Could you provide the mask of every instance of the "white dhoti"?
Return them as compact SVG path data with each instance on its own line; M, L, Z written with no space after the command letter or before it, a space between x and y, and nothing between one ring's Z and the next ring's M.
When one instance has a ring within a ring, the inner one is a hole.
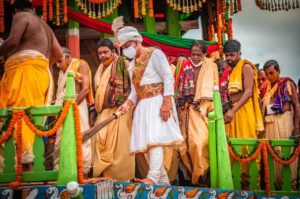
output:
M177 144L181 143L183 140L178 123L176 109L174 104L172 101L173 107L173 112L171 116L168 121L164 122L160 116L160 109L162 105L163 101L163 95L159 95L150 98L142 99L137 105L134 114L133 121L131 141L130 150L131 153L146 152L148 151L150 147L159 146L165 146Z
M131 153L147 152L148 150L149 156L149 170L147 176L147 178L151 179L155 184L170 185L169 179L165 169L163 165L164 154L162 146L167 146L181 143L183 140L178 123L177 115L174 103L172 102L174 111L171 116L165 123L160 116L160 109L163 102L163 97L160 95L153 97L144 99L139 102L135 110L134 114L132 132L130 150Z

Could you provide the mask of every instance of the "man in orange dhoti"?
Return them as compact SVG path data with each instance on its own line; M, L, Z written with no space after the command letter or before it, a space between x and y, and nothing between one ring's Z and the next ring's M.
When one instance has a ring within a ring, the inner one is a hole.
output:
M224 47L224 51L226 60L230 67L230 71L226 74L230 76L227 78L222 77L225 81L228 80L227 89L225 93L221 93L223 106L225 112L224 118L226 125L226 132L229 138L257 138L257 132L264 130L262 116L259 104L259 97L257 81L257 71L255 65L248 61L241 59L240 44L237 40L228 40ZM247 189L249 184L248 180L249 164L242 164L242 188ZM221 92L223 87L227 83L221 82ZM224 74L227 70L225 67Z
M76 103L77 101L79 109L80 115L80 119L81 131L84 132L90 128L89 123L89 110L88 106L94 104L94 99L92 89L92 81L91 72L89 66L87 62L81 59L71 58L69 49L63 48L64 57L58 61L57 66L60 69L58 81L58 88L57 88L55 105L62 105L65 95L65 89L67 77L68 72L73 72L75 75ZM86 176L89 171L91 166L91 159L92 155L91 148L91 139L82 144L83 158L83 171ZM62 129L60 128L56 135L55 147L54 156L54 165L55 169L58 169L59 157L60 142L61 138L60 134Z
M186 141L179 148L181 158L186 168L191 175L193 184L205 183L208 185L206 175L209 169L208 138L208 121L207 114L213 110L213 104L212 100L213 94L213 86L217 86L219 82L217 65L209 58L205 58L206 47L203 41L194 41L191 46L191 59L184 62L182 68L178 81L176 102L179 109L181 131Z
M4 73L0 83L0 108L13 107L23 107L38 106L47 104L50 102L52 95L52 81L49 69L49 63L52 64L62 57L62 54L60 46L49 26L44 22L34 13L31 2L27 0L14 0L14 6L17 12L14 16L10 36L0 45L0 57L8 57L4 67ZM35 135L29 129L23 121L22 134L23 152L22 161L24 169L29 170L31 169L34 156L32 150Z
M280 78L280 70L278 62L274 60L270 60L265 63L264 68L268 81L269 80L263 94L262 92L263 100L262 98L263 106L262 111L263 111L265 126L265 138L270 139L288 139L292 135L299 135L299 111L297 111L299 107L297 96L297 89L295 83L289 78ZM292 186L295 190L297 186L297 159L291 164L292 180ZM281 188L281 179L282 165L276 162L275 163L275 168L277 188ZM275 148L278 154L282 154L280 146Z
M135 177L135 154L129 154L132 117L132 110L130 110L128 114L124 115L113 121L98 132L92 139L92 146L93 152L92 156L93 174L94 177L104 176L105 177L109 177L118 181L129 181ZM100 64L95 75L95 88L96 92L95 99L95 107L97 114L96 124L101 122L117 111L118 107L124 103L130 92L130 81L128 72L126 66L126 62L124 57L120 57L114 54L114 45L110 39L103 39L98 42L98 55Z

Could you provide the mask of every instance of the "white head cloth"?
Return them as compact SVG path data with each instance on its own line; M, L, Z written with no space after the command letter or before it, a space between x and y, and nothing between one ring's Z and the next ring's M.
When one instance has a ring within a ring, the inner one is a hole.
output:
M125 26L117 31L117 34L116 34L119 45L121 46L128 41L136 41L140 43L143 41L142 37L136 28L129 26Z

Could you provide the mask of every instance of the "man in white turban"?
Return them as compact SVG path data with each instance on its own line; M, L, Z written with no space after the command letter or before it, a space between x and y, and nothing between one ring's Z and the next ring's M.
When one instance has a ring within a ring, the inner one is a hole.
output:
M183 140L179 127L175 105L172 97L174 93L173 87L174 81L170 66L165 55L161 50L152 48L146 48L141 45L142 37L135 27L127 26L113 29L118 42L125 56L132 60L129 65L129 73L131 80L131 92L127 100L119 109L124 115L131 107L136 106L134 112L131 137L130 153L149 153L149 170L146 178L136 181L148 184L155 184L170 185L169 179L163 165L163 146L169 146L181 143Z

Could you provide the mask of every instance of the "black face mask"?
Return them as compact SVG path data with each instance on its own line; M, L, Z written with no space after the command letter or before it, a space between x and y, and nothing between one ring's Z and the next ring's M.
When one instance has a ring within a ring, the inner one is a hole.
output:
M237 60L235 61L227 64L230 65L232 67L236 66L239 61L240 60Z

